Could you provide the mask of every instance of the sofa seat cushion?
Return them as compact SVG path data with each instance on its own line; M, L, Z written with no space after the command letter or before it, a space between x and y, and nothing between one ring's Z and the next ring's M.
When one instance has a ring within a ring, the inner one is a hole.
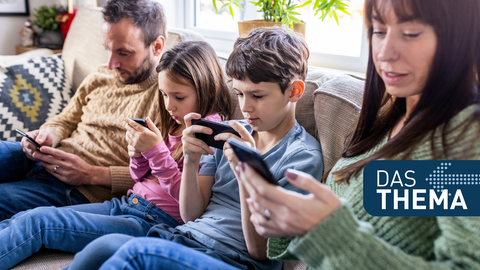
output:
M7 65L0 64L0 140L21 140L14 130L17 128L26 132L38 129L47 119L56 115L61 112L71 97L71 89L64 72L64 65L61 55L49 55L51 56L29 58L21 59L17 61L11 62Z
M343 151L346 137L354 130L354 126L359 115L363 98L365 80L349 75L341 75L322 84L314 93L314 113L317 130L322 147L324 162L324 172L329 171L340 157Z

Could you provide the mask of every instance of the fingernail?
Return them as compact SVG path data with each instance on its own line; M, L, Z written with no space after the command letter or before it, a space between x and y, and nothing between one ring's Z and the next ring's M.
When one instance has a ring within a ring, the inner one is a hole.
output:
M285 173L285 176L292 180L296 180L298 176L295 171L291 169L287 169Z
M214 136L214 139L217 140L218 139L218 135Z

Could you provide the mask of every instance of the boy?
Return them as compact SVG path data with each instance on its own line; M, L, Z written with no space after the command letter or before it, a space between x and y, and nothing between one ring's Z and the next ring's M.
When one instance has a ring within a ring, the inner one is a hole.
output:
M192 119L200 118L199 114L189 114L185 118L188 127L183 131L184 166L180 191L180 213L186 224L175 228L162 224L152 228L147 235L163 239L125 237L121 242L119 234L99 238L91 252L98 249L107 250L106 246L111 241L125 243L112 257L103 264L106 269L128 264L134 264L142 269L149 265L168 265L172 267L184 267L186 259L190 265L227 269L229 264L240 269L280 269L283 263L266 259L267 240L256 232L250 220L250 213L245 201L249 196L245 189L236 179L234 169L238 161L228 143L221 149L214 150L195 137L195 133L211 133L210 129L202 126L190 125ZM305 40L286 29L276 28L261 28L252 31L247 37L238 39L226 65L227 75L233 78L233 87L238 96L240 107L246 120L228 122L242 137L224 133L217 135L216 140L226 140L230 137L235 137L257 147L281 187L292 190L300 191L289 183L284 176L285 169L290 168L309 173L319 180L323 172L321 147L318 142L311 136L295 121L295 105L304 92L309 52ZM275 214L265 210L265 218ZM214 264L209 256L217 259ZM128 258L135 258L134 263Z

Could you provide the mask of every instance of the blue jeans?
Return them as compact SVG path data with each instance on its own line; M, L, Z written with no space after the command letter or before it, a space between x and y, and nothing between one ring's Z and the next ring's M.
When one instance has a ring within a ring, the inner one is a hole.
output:
M224 250L210 248L199 242L194 239L190 232L183 232L166 224L159 224L152 228L149 233L156 237L139 238L135 238L131 236L115 234L107 235L97 239L88 245L80 252L76 254L72 264L65 269L71 270L92 269L98 269L101 265L103 269L153 269L161 264L163 269L191 269L253 269L256 267L248 261L244 259L237 253L227 248Z
M5 141L0 141L0 221L11 217L17 213L40 206L64 206L89 203L88 199L73 186L67 184L59 180L44 169L40 164L29 159L25 155L19 142Z
M144 237L136 238L131 236L115 234L111 234L100 238L91 243L81 252L76 255L72 264L65 269L71 270L82 269L100 269L104 270L109 269L115 270L122 269L156 269L175 270L179 269L200 270L214 270L218 269L233 270L238 270L238 268L234 267L219 259L208 255L204 252L195 249L191 247L168 240L150 237Z
M128 197L124 196L121 201L117 199L100 203L86 204L59 208L53 207L41 207L16 214L10 219L0 222L0 260L0 269L8 269L38 251L43 245L49 249L55 249L75 253L80 251L89 243L101 236L113 233L121 233L134 236L145 236L151 227L157 224L164 223L174 227L179 225L175 219L138 195L133 194Z

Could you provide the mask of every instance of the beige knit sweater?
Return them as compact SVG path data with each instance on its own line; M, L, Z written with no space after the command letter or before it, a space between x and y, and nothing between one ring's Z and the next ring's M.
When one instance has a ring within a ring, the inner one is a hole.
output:
M53 147L78 156L91 165L110 167L112 190L97 186L77 186L78 190L92 202L102 202L116 196L126 194L127 190L133 186L134 182L130 177L129 168L129 159L123 118L128 117L146 118L148 115L158 126L159 118L159 93L156 71L144 81L138 84L125 85L119 82L115 71L110 70L105 66L100 66L84 80L68 104L60 114L46 122L40 129L49 129L54 135Z

